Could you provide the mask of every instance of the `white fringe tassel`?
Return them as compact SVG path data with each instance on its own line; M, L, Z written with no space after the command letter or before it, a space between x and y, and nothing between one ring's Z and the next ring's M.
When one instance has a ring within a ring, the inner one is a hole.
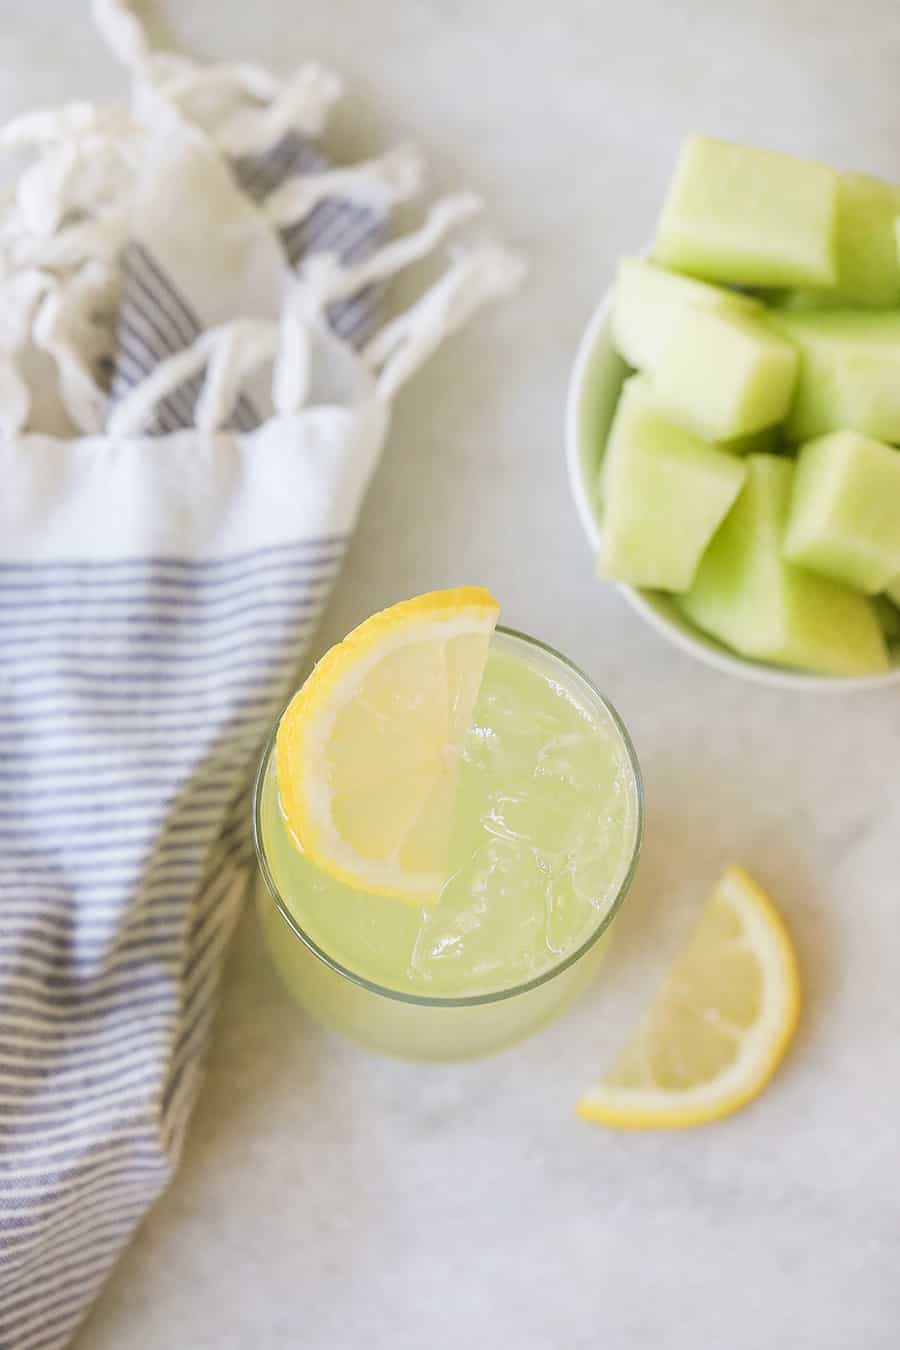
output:
M482 207L473 194L451 195L433 204L420 228L390 241L360 263L344 266L335 255L316 255L305 260L279 323L242 316L208 331L186 349L165 360L111 409L93 374L103 341L94 314L116 294L118 257L127 237L129 205L136 187L146 138L177 121L191 121L228 156L261 155L290 133L317 136L342 88L337 76L312 62L284 81L247 62L204 68L176 54L153 52L140 22L125 0L92 0L93 20L112 51L132 73L135 112L78 102L19 116L0 131L0 148L32 151L36 159L22 175L0 231L0 430L11 435L26 426L31 397L18 360L29 340L54 358L64 407L80 431L126 436L143 430L157 404L185 380L206 371L195 414L198 429L213 432L226 422L249 376L266 363L272 363L272 396L276 415L294 414L310 396L311 330L324 325L326 308L424 258ZM367 345L360 358L374 380L374 397L387 403L448 335L457 330L485 300L513 289L525 273L521 261L492 243L457 252L444 275L404 312L387 322ZM326 198L344 198L385 211L420 192L424 167L415 151L403 146L364 163L296 177L274 189L259 206L274 231L304 219Z

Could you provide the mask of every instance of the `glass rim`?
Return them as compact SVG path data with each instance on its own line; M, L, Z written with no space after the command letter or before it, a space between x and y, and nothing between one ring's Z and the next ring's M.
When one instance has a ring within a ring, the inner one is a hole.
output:
M269 866L262 837L261 808L264 779L274 747L276 735L284 709L278 715L264 747L254 782L252 811L254 844L259 868L267 890L282 919L308 951L334 973L362 989L397 1002L424 1007L473 1007L497 1003L531 992L576 964L597 942L617 915L630 888L637 866L643 838L645 798L640 765L629 733L616 708L577 665L553 647L521 631L498 625L495 633L541 651L563 665L587 690L594 701L600 704L610 719L624 746L635 787L635 830L631 858L614 897L597 925L577 948L538 975L517 984L480 994L453 996L421 995L379 984L346 967L320 947L298 922L283 898Z

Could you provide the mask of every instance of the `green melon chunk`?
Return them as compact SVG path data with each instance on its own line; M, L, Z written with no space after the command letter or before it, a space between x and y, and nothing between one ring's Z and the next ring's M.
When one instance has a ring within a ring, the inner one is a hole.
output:
M737 497L745 474L744 462L707 444L661 416L652 391L642 377L628 381L610 433L603 489L605 507L598 569L600 574L635 586L679 592L689 587L707 544Z
M674 417L697 435L712 441L723 441L751 434L783 419L790 406L798 365L795 349L762 322L739 315L727 315L699 309L683 309L672 322L667 349L654 370L654 391Z
M809 290L789 289L790 290L772 291L765 293L765 302L771 310L793 312L818 311L835 307L834 291L830 290L813 291Z
M612 344L632 367L652 371L669 344L673 325L682 309L690 306L725 313L759 314L762 310L761 302L739 292L714 286L671 272L640 259L624 257L618 265L611 322Z
M833 433L803 445L799 451L783 551L789 560L870 595L878 594L900 574L900 450L850 431Z
M833 286L837 280L835 239L839 174L828 167L781 153L750 148L693 135L683 145L661 217L654 246L654 258L670 267L710 281L763 286Z
M892 643L900 639L900 610L894 602L885 595L880 595L873 598L873 604L884 636L887 642Z
M900 305L900 244L898 240L896 219L900 210L900 187L863 174L843 174L839 182L836 243L837 255L837 285L823 290L791 290L770 292L765 298L772 307L792 311L804 311L847 306L882 308Z
M838 309L805 313L769 312L768 324L794 344L799 353L799 370L795 398L785 425L785 436L792 442L803 441L835 430L850 429L886 442L900 441L900 312Z
M764 454L773 454L778 452L779 446L779 429L775 426L770 426L758 431L728 440L724 440L717 443L719 449L735 454L744 456L755 453Z
M748 457L746 483L736 503L706 551L691 589L675 601L687 618L705 632L746 657L824 674L857 675L881 672L889 665L884 640L871 602L843 586L801 569L782 558L782 535L790 501L794 466L788 459L763 455Z
M640 374L634 374L623 382L604 446L597 483L597 499L602 512L605 506L608 490L609 467L614 455L616 445L627 439L640 409L649 409L653 402L649 380Z
M891 602L900 607L900 577L899 577L886 588L886 594Z
M845 174L840 177L838 194L837 241L838 279L833 298L839 303L881 307L900 304L900 261L894 227L895 219L900 213L900 187L863 174Z

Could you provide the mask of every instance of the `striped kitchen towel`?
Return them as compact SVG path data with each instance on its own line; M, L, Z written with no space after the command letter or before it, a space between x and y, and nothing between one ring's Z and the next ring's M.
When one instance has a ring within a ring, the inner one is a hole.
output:
M413 307L378 326L377 299L388 276L435 246L476 204L467 196L437 202L414 233L384 242L390 206L418 188L418 162L405 150L350 168L332 168L311 145L338 90L334 76L313 65L284 82L249 64L204 69L174 54L153 52L122 0L95 0L102 33L132 72L131 109L76 104L26 115L0 132L0 144L30 157L0 221L0 1052L0 1350L48 1349L66 1344L147 1207L172 1177L195 1095L225 948L250 874L246 793L259 745L295 679L305 646L338 569L400 385L481 300L515 284L520 265L489 243L461 252Z

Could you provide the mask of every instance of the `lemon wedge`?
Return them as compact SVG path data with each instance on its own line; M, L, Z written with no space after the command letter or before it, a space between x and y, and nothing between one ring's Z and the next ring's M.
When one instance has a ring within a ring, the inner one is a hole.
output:
M465 587L423 595L400 603L369 618L323 657L282 715L276 738L276 772L282 811L297 846L321 869L352 888L426 904L437 899L444 881L463 737L471 721L498 613L497 601L483 588Z
M606 1076L580 1099L577 1110L586 1119L610 1126L631 1129L676 1128L707 1123L730 1114L759 1095L782 1059L797 1025L800 1001L797 961L787 930L774 904L740 866L728 867L705 906L695 931L673 964L664 983Z

